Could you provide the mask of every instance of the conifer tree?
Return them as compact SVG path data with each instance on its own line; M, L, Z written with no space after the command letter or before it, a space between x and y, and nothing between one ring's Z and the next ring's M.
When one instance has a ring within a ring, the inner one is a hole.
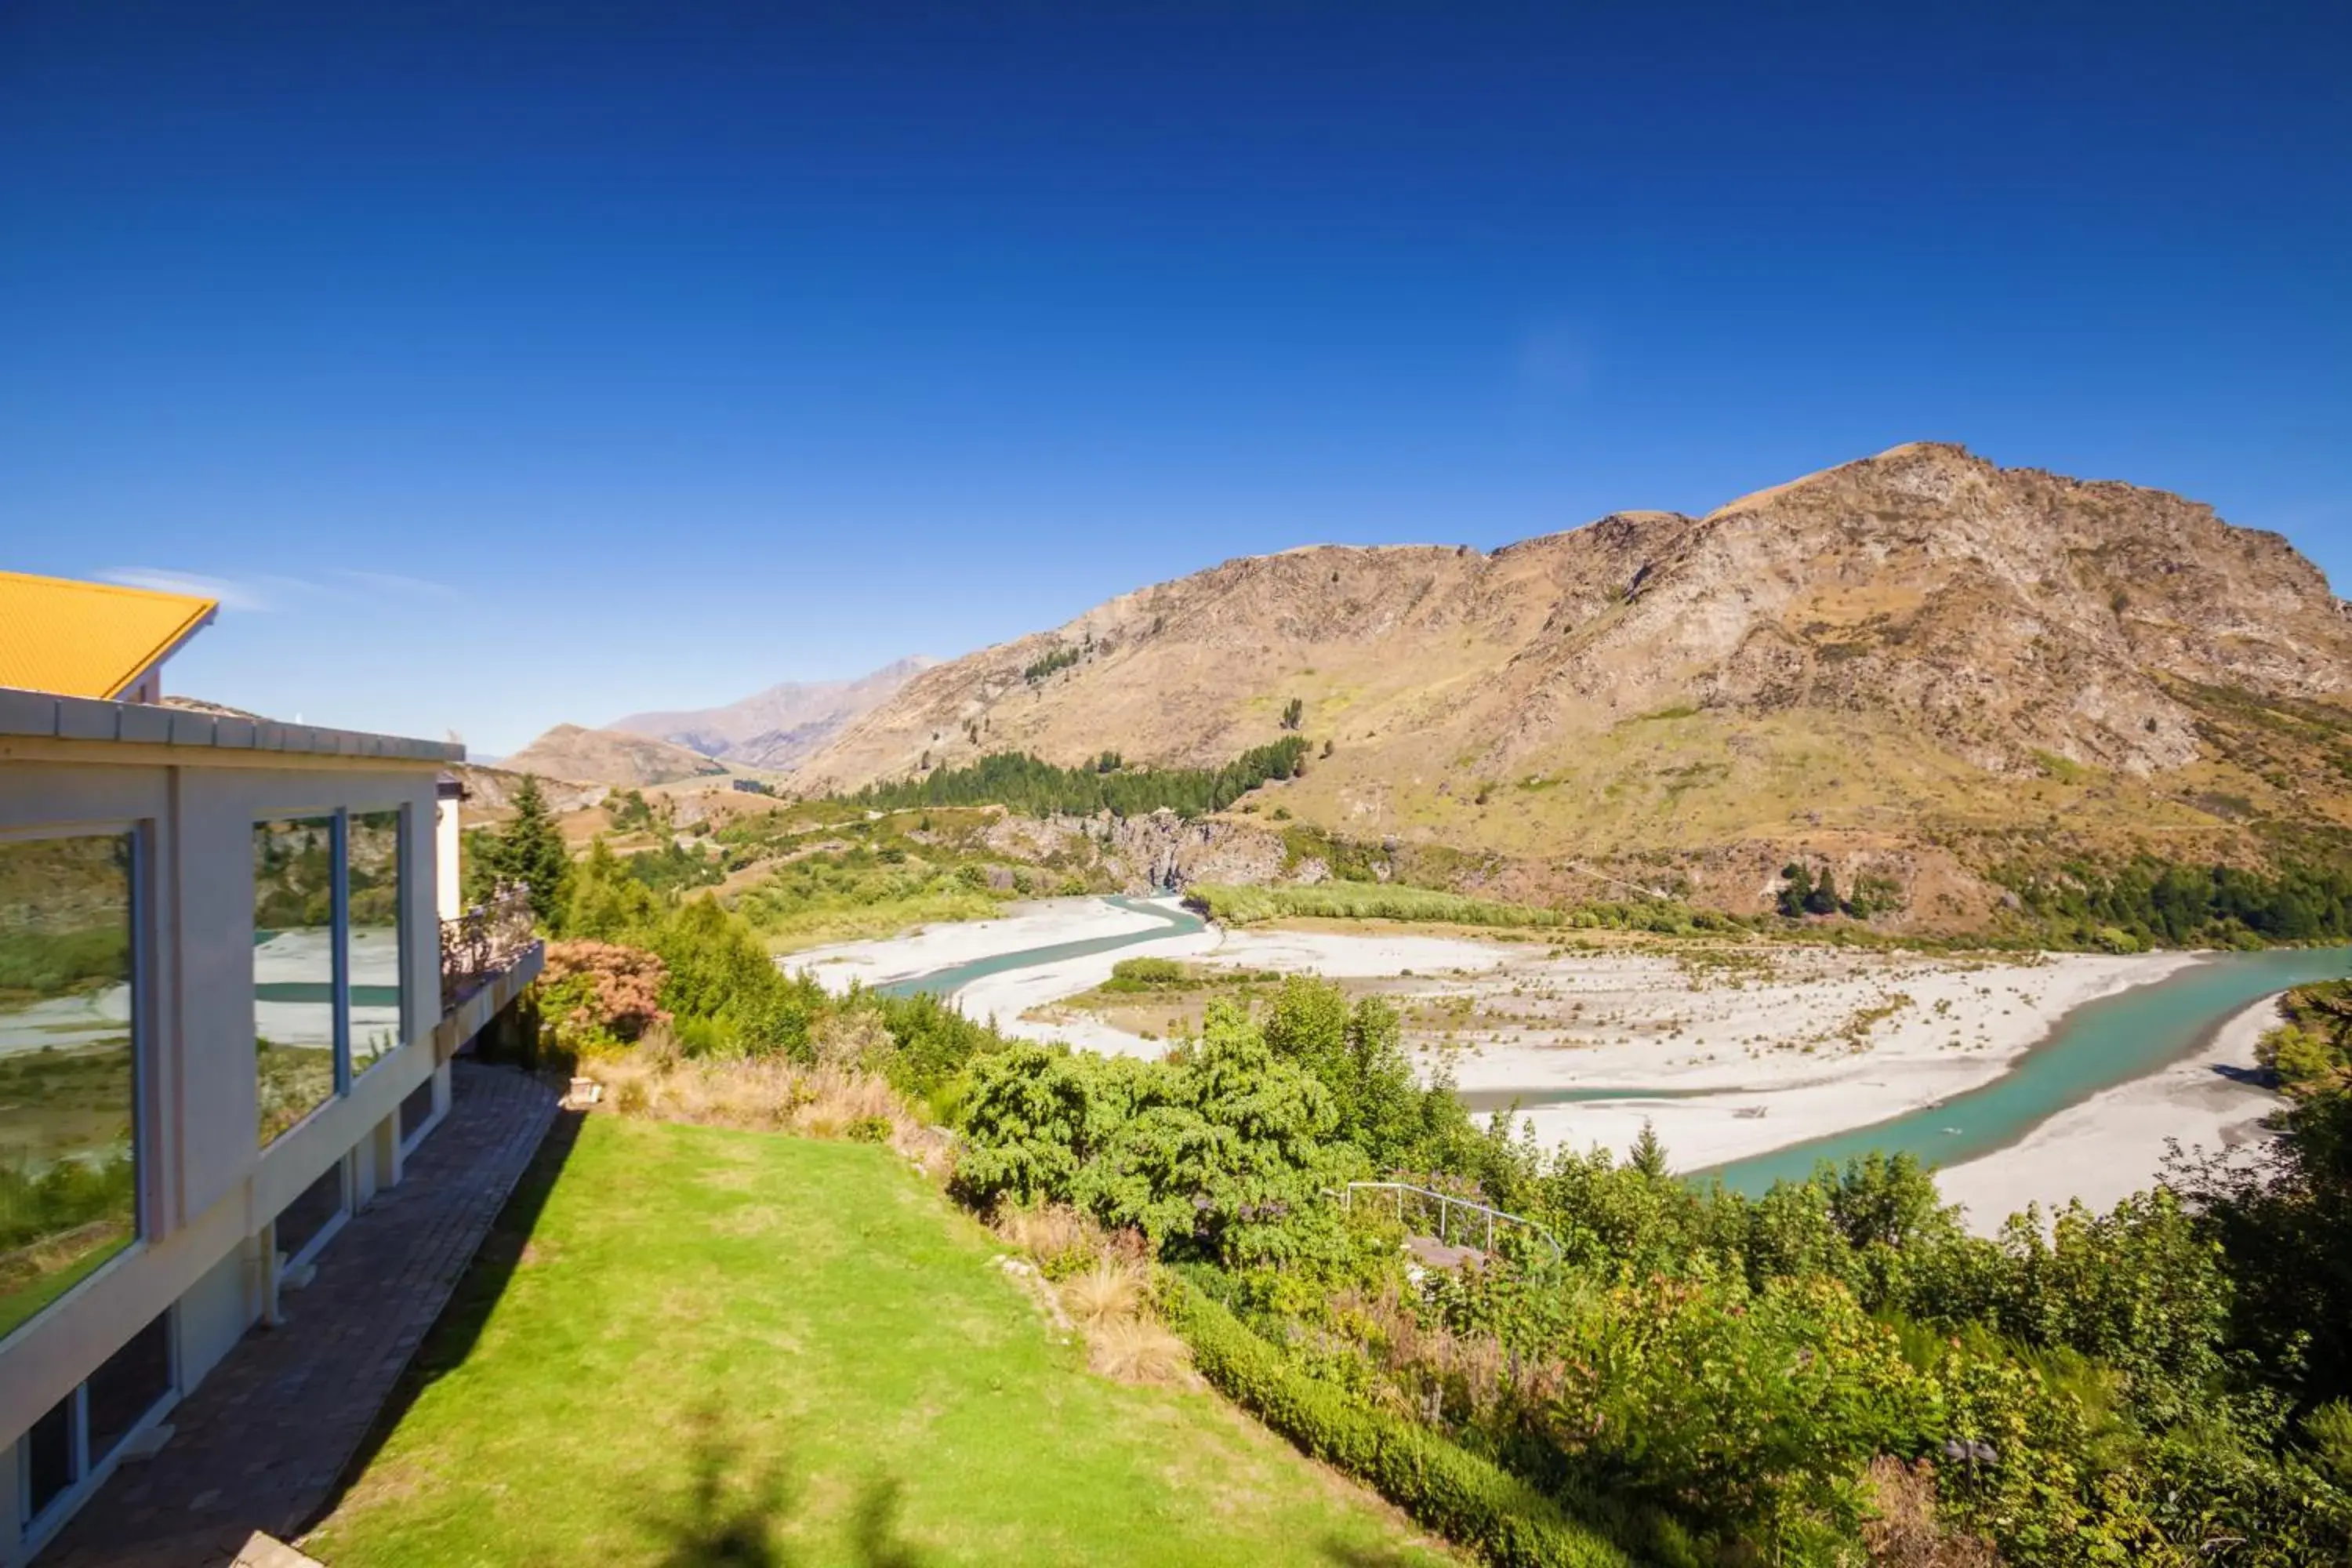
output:
M513 800L517 815L499 838L495 865L501 879L526 883L534 916L543 925L558 921L567 894L571 860L535 774L526 774Z
M1652 1122L1645 1119L1641 1131L1629 1153L1629 1166L1647 1177L1662 1179L1669 1174L1667 1152Z

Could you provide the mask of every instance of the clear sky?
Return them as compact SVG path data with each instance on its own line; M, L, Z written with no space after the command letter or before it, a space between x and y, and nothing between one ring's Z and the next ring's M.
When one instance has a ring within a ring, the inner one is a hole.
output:
M1958 440L1997 460L2175 489L2291 538L2344 584L2352 570L2352 5L1858 5L1790 21L1774 6L1206 4L377 4L5 0L0 43L0 564L71 576L215 581L228 608L173 667L175 689L282 716L513 748L549 722L728 700L778 679L849 676L913 651L949 655L1058 623L1108 595L1229 558L1315 541L1501 543L1636 506L1702 510L1744 491L1916 437Z

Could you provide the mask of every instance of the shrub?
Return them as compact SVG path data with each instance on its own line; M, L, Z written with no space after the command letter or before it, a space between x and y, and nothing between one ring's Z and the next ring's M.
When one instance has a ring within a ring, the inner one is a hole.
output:
M1624 1568L1630 1559L1606 1536L1567 1512L1553 1498L1403 1416L1367 1407L1339 1387L1308 1376L1189 1281L1172 1279L1164 1303L1169 1321L1190 1347L1196 1365L1207 1381L1309 1454L1370 1485L1424 1525L1496 1563L1525 1568Z
M667 968L657 955L636 948L598 941L558 941L547 944L541 979L541 1016L562 1047L574 1050L635 1042L653 1026L668 1021L669 1016L658 1004Z

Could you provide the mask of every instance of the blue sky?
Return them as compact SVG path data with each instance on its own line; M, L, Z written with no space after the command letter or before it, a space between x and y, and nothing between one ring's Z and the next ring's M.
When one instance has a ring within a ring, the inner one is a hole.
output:
M173 668L176 689L285 716L513 748L549 722L727 700L777 679L851 675L911 651L949 655L1060 622L1103 597L1230 557L1316 541L1501 543L1636 506L1689 510L1910 438L1956 439L1997 460L2175 489L2292 539L2345 584L2352 570L2352 7L1854 6L1791 19L1740 8L1245 5L150 5L11 0L0 31L0 564L76 576L218 582L228 607Z

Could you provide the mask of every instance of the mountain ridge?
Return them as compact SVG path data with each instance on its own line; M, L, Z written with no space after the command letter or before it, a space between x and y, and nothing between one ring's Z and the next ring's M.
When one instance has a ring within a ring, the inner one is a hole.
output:
M712 708L634 713L611 721L604 729L667 742L738 765L787 771L820 747L848 722L889 698L910 678L941 661L928 656L907 657L861 677L828 682L781 682L732 703Z
M1439 846L1518 868L1561 858L1736 857L1749 886L1718 889L1752 905L1759 865L1790 850L1988 858L2019 833L2124 850L2137 841L2258 858L2282 832L2351 830L2352 622L2320 573L2277 534L2231 526L2202 503L2124 483L1999 467L1950 444L1921 441L1750 492L1701 515L1630 510L1498 548L1318 545L1227 562L1108 600L1066 623L927 669L808 757L795 781L807 792L845 788L1011 749L1068 765L1113 750L1134 764L1213 766L1276 736L1294 700L1302 732L1332 753L1277 793L1290 820L1331 835Z

